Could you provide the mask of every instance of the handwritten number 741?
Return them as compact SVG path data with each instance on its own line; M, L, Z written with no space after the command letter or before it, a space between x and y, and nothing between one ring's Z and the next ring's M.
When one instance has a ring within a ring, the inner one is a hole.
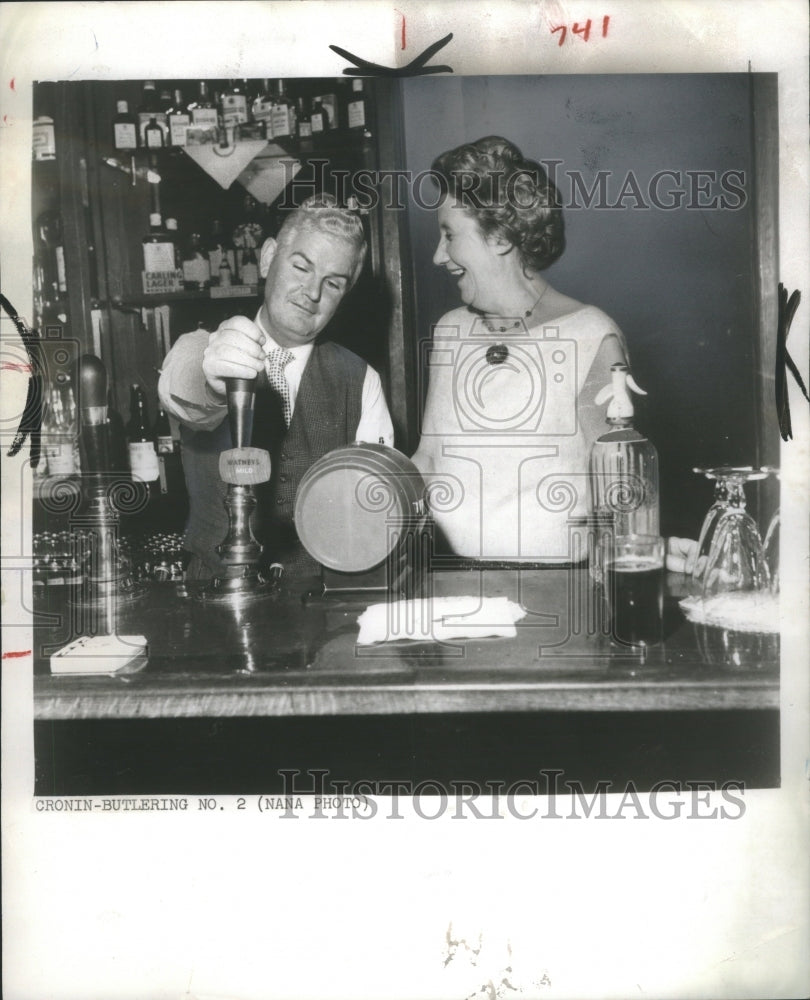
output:
M571 29L573 34L581 36L582 40L587 42L590 38L592 25L592 20L588 19L582 26L578 21L574 23ZM561 47L564 43L567 35L568 29L564 24L551 29L552 34L561 32L558 44ZM607 36L610 17L605 15L602 20L602 24L601 37Z

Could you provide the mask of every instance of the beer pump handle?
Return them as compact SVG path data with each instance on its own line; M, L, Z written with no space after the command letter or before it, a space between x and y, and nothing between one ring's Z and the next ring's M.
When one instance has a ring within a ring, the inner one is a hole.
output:
M229 424L233 447L221 453L219 464L220 475L224 482L236 486L253 486L269 481L271 469L269 452L251 447L256 383L256 378L249 379L229 377L225 379Z
M110 471L108 414L108 379L106 369L102 361L94 355L86 354L81 356L78 362L78 382L81 425L80 438L83 470L88 473L96 473Z
M250 447L252 436L256 381L255 377L251 379L228 377L225 381L229 423L233 448L238 449Z

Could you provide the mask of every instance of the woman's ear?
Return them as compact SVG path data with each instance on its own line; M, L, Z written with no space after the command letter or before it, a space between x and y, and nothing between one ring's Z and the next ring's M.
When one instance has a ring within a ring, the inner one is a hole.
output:
M260 254L259 269L261 278L266 278L269 270L270 265L275 256L278 246L277 241L271 237L266 240L263 245Z
M492 234L487 237L487 241L494 251L501 255L506 255L512 251L515 245L503 236L496 234Z

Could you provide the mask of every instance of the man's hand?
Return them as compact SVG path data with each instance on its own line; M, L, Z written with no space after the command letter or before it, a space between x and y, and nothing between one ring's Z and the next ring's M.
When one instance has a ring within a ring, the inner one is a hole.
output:
M264 366L265 353L262 348L264 336L258 326L245 316L237 316L223 321L217 330L209 335L208 345L203 354L202 368L208 385L214 394L224 397L226 390L224 379L228 377L247 378L255 378Z

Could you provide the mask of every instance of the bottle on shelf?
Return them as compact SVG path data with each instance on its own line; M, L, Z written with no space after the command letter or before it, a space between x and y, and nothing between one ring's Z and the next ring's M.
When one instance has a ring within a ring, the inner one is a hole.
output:
M352 81L352 91L346 107L346 123L350 132L362 134L368 136L368 112L363 80L355 77Z
M272 111L275 100L270 88L270 83L269 79L263 79L261 88L254 98L251 105L251 112L254 121L259 123L264 126L265 135L268 139L272 139Z
M280 79L277 82L277 94L271 114L272 139L290 139L296 137L296 107L286 94L284 81Z
M210 99L206 81L199 81L197 99L189 107L193 132L191 138L210 142L215 141L218 129L218 114L216 106Z
M159 467L153 432L148 417L147 405L143 388L138 384L132 384L130 391L130 419L126 428L129 467L132 478L147 483L153 483L159 479Z
M158 124L156 116L151 116L143 132L144 138L144 146L151 150L163 149L167 141L164 129Z
M42 428L42 450L47 466L47 474L53 476L68 476L77 474L80 470L78 454L77 413L70 377L60 372L48 391Z
M173 437L170 422L167 414L163 407L159 405L158 414L155 422L154 435L156 443L156 448L158 456L174 453L175 450Z
M160 212L152 212L149 217L150 227L148 234L143 238L144 270L148 272L155 272L166 273L176 270L175 246L171 236L163 227L162 218Z
M224 269L226 280L223 284L230 284L235 268L234 250L224 233L222 223L218 218L212 221L211 230L206 249L209 263L211 283L223 285L222 278ZM227 265L223 270L223 262Z
M146 138L146 129L154 119L155 126L159 127L165 138L166 122L165 110L161 108L154 81L147 80L144 84L141 103L137 111L140 145L144 147L148 146ZM153 134L153 142L157 140Z
M182 254L179 241L178 221L172 217L166 218L166 229L168 241L172 243L174 251L174 270L182 272Z
M310 148L312 140L312 127L308 101L303 97L297 98L297 139L304 149Z
M182 90L175 88L173 102L167 113L169 147L185 147L187 143L187 132L191 122L190 114L183 98Z
M209 260L204 250L201 235L197 232L191 232L183 256L182 268L183 274L183 284L187 290L204 290L210 286L211 276Z
M659 481L657 452L653 444L633 427L634 408L630 393L647 394L635 384L626 364L616 363L611 366L611 384L605 387L596 395L596 403L601 404L610 400L606 417L610 429L596 440L591 450L589 466L592 512L598 516L605 516L612 521L615 536L659 535Z
M32 157L36 161L56 160L55 132L54 121L50 115L38 115L32 123Z
M258 263L255 250L252 246L247 246L241 251L239 273L239 280L242 285L257 285L259 280L259 272Z
M37 265L41 273L40 285L41 283L43 304L54 306L67 292L65 260L60 213L55 209L45 209L37 218L35 228Z
M249 121L247 94L243 82L236 80L230 80L228 86L222 93L220 97L220 105L221 125L225 130L227 137L228 144L232 143L234 138L238 133L239 127Z
M315 96L312 101L310 113L310 119L311 133L313 140L317 142L323 138L324 134L329 129L328 116L319 96Z
M113 403L112 390L108 390L108 409L107 424L109 431L109 446L110 468L112 472L127 473L129 469L128 452L126 440L126 433L123 419Z
M138 120L135 115L129 112L129 106L127 100L118 100L116 104L117 112L113 119L113 143L116 150L128 151L135 150L138 146Z

